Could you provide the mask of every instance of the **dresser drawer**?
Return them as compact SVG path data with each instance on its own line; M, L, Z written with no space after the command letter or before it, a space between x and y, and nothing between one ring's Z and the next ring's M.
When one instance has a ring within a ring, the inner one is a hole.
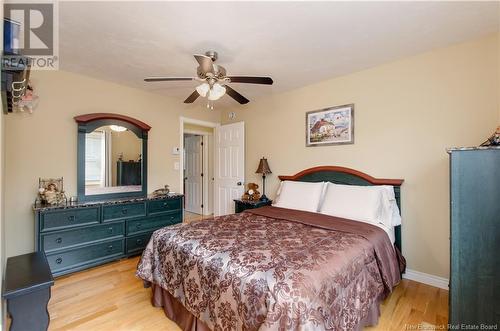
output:
M147 218L138 220L132 220L127 222L127 235L139 233L150 232L162 227L173 224L181 222L181 217L182 213L178 211L174 212L171 212L168 214L157 216Z
M178 198L174 198L176 199L169 199L157 200L149 201L148 204L148 214L151 215L156 215L175 210L180 210L182 207L182 199Z
M103 221L110 221L138 217L146 215L146 202L139 202L137 203L128 203L112 205L103 206Z
M126 240L126 248L127 254L129 254L139 252L143 250L147 245L149 241L152 234L152 232L147 232L149 233L146 233L129 237Z
M124 254L124 242L123 238L118 240L115 240L92 245L67 251L57 254L49 254L47 257L48 262L52 272L58 272L70 268L75 268L79 266L96 262L109 258L116 257Z
M42 250L48 253L55 250L66 248L82 244L89 243L106 239L110 239L125 236L125 222L120 222L116 223L92 226L71 230L52 232L42 235L41 240Z
M89 207L87 208L49 211L41 213L40 218L41 223L40 225L40 229L42 232L77 226L85 225L95 223L99 223L99 207Z

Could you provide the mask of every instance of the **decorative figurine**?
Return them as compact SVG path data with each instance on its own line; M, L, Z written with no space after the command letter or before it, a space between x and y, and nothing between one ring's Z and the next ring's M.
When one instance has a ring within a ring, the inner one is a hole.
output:
M257 201L259 200L261 196L259 190L258 192L259 185L255 183L248 183L248 190L243 194L242 199L242 200L253 201Z
M500 144L500 126L498 126L492 136L488 138L489 139L480 145L482 146L499 146Z
M158 197L168 195L170 191L169 189L169 185L165 185L164 188L161 188L156 190L152 193L153 197Z

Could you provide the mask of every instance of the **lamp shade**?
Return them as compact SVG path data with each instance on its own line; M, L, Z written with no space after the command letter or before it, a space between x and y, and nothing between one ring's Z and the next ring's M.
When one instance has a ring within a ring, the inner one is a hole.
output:
M266 158L261 158L260 161L258 168L256 171L256 173L263 174L268 174L272 173L271 169L270 168Z

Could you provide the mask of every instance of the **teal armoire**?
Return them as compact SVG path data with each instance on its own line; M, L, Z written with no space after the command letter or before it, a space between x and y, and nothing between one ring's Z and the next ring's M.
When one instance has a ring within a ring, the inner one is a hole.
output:
M490 325L500 327L500 148L495 147L487 148L464 148L450 149L451 229L450 297L450 312L449 317L450 329L467 329Z

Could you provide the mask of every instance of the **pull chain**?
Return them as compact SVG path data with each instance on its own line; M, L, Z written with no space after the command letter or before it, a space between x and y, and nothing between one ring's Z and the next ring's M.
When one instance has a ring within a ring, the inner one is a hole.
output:
M209 101L207 101L207 109L212 110L214 109L213 102Z

